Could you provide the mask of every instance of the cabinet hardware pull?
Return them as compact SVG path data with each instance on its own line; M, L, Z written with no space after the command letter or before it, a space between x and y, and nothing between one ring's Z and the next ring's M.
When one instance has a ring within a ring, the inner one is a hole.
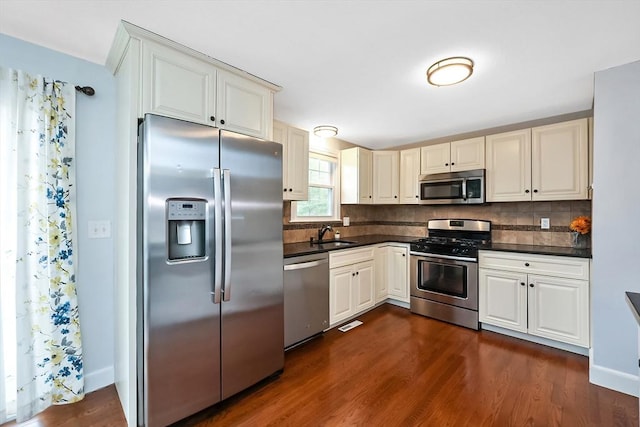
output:
M527 267L528 267L531 265L528 263L523 264Z
M223 126L225 124L225 120L221 120L220 122Z
M451 166L455 165L455 162L451 162Z
M520 285L522 286L526 286L524 282L521 282Z
M369 194L369 198L372 198L371 194L370 196Z
M534 287L534 284L532 284L528 285L532 288Z
M397 194L396 196L395 194L394 198L398 198Z
M449 166L449 163L445 163L445 166Z
M419 198L418 194L417 196L416 194L415 198Z
M283 192L286 192L288 190L285 188L284 187Z
M530 190L526 189L528 190L525 190L525 193L528 193L526 194L530 193Z
M352 277L355 277L355 273L352 273Z
M534 193L538 193L538 190L536 189L533 190Z
M210 120L215 122L215 117L214 116L210 116Z
M356 275L359 275L359 272L356 272Z
M405 257L406 256L403 252L402 256Z
M292 188L289 188L289 191L292 192L293 191Z

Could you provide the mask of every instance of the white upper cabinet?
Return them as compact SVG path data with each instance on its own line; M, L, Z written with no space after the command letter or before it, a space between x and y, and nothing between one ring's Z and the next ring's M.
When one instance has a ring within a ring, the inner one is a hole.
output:
M398 151L373 151L373 200L374 204L399 204L399 155Z
M142 106L141 116L147 113L152 113L182 119L189 121L213 126L215 122L215 108L217 69L210 64L157 43L146 41L142 45Z
M450 171L450 143L444 143L422 147L421 148L421 174L430 174L441 173Z
M420 174L420 162L421 148L414 148L400 151L400 204L418 204L419 198L419 191L418 178Z
M486 141L486 196L488 202L530 200L531 176L531 136L530 129L487 136Z
M534 128L532 128L532 200L565 200L588 199L588 178L589 174L588 163L588 118Z
M588 119L577 120L488 136L486 149L487 169L486 193L488 202L541 200L576 200L588 198L588 178L589 174L588 163Z
M289 126L281 122L273 121L273 140L283 145L283 200L307 200L308 196L309 135L307 131Z
M272 139L273 101L273 88L267 84L248 78L247 74L228 66L226 70L219 62L173 43L164 44L153 40L143 39L141 43L141 103L140 117L146 113L153 113L217 127L268 140Z
M373 190L372 181L373 177L372 170L372 151L359 147L354 147L341 151L341 204L369 204L373 203Z
M421 148L421 174L430 174L481 169L485 168L485 137L474 138L427 146Z
M265 87L236 75L222 70L218 72L217 85L217 122L219 127L228 130L265 139L271 139L271 133L273 97L272 91Z

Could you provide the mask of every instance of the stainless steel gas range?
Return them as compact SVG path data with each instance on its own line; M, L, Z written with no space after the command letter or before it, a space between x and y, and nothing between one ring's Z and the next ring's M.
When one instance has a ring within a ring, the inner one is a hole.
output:
M478 249L489 245L491 240L491 221L460 219L440 219L427 221L428 237L411 242L410 296L410 310L414 313L434 318L477 330L479 329L478 310Z

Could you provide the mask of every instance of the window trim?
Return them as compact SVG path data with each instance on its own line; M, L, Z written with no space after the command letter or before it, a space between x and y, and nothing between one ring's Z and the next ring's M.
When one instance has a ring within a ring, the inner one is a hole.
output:
M313 157L331 161L335 163L335 170L333 174L333 185L320 184L314 185L309 183L307 187L330 188L334 189L333 201L334 205L332 216L315 216L313 217L309 216L297 217L297 201L292 201L291 204L290 221L291 223L298 222L325 222L340 221L340 193L341 189L340 182L340 157L339 152L335 153L327 150L317 149L309 149L309 158Z

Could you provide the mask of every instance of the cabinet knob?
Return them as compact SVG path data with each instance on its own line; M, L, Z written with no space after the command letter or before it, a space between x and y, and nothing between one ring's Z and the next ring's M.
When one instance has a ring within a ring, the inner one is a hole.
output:
M528 267L531 265L528 263L523 264L527 267Z
M418 199L419 197L420 196L416 195L415 198Z
M526 189L528 190L525 190L525 193L528 193L526 194L530 193L530 190Z
M403 252L402 256L405 257L406 256Z
M538 193L538 190L536 189L533 190L534 193Z
M532 283L528 285L532 288L534 287L534 284Z
M359 275L359 272L356 272L356 275Z
M220 120L220 122L223 126L225 124L225 120Z
M521 282L520 284L521 286L525 286L527 285L523 282Z
M355 273L352 273L352 277L355 277Z
M210 120L214 122L215 122L215 117L214 116L210 116Z
M288 190L285 188L284 187L283 192L286 192Z
M393 197L397 199L399 197L396 195Z
M292 192L293 191L292 188L289 188L289 191Z
M449 166L449 163L445 163L445 166Z
M372 198L371 194L370 196L369 194L369 198Z
M455 165L455 162L451 162L451 166Z

